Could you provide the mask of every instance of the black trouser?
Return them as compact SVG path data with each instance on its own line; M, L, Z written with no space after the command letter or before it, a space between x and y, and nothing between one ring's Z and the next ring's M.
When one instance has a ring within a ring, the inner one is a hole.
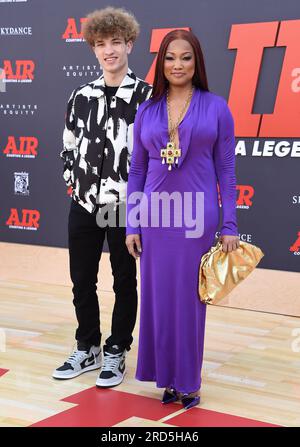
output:
M132 335L136 320L137 308L137 294L136 263L134 259L129 253L125 244L126 228L119 226L115 227L109 226L102 228L97 225L96 214L91 214L72 199L69 217L69 240L70 272L73 285L74 304L78 323L75 337L77 341L89 345L100 345L101 339L99 306L97 294L97 279L100 259L102 253L104 240L106 234L110 253L110 259L114 280L113 289L115 293L115 300L112 318L111 335L106 341L106 346L118 345L128 351L133 340ZM117 216L120 211L117 207Z

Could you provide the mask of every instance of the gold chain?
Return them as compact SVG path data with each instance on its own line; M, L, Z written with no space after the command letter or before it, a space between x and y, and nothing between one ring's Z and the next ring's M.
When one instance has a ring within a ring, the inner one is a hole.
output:
M193 88L192 88L188 96L184 106L181 112L176 124L174 125L173 125L171 117L170 108L169 91L167 91L167 100L168 120L168 128L170 139L170 141L174 141L173 137L175 137L176 130L178 127L190 103L193 93Z

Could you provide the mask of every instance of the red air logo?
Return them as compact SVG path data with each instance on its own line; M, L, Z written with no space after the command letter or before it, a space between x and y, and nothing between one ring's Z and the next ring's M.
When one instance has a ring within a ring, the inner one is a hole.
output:
M296 255L300 255L300 230L297 234L297 236L298 236L293 244L290 248L290 251L294 253Z
M254 188L250 185L237 185L238 194L237 203L236 201L237 208L249 209L253 204L252 197L253 199L254 192Z
M253 204L254 188L250 185L236 185L237 194L236 207L242 209L249 209ZM222 206L220 191L219 186L217 183L218 196L219 206Z
M23 209L19 214L17 208L11 208L11 213L7 221L6 220L6 225L11 229L32 230L36 231L39 227L40 212L37 210L33 210Z
M75 18L68 18L67 21L67 25L65 30L63 34L62 35L62 39L63 39L67 42L80 42L84 41L83 36L81 31L81 27L83 23L83 22L87 20L86 18L80 18L80 23L76 24Z
M37 156L38 140L36 137L30 136L21 136L17 138L13 136L9 136L7 142L6 146L3 152L7 157L24 158L34 158Z
M1 76L5 82L22 82L31 83L34 79L34 75L35 65L34 61L30 60L18 60L14 61L8 60L3 60L3 71Z

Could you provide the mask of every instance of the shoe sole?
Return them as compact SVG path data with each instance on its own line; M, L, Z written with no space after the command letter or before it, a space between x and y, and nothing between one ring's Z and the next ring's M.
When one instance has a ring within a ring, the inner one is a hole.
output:
M66 376L67 375L60 375L54 372L52 376L54 379L61 380L65 380L74 378L84 373L89 371L94 370L101 368L101 363L98 364L89 366L80 371L75 372Z
M119 385L123 381L126 374L126 370L125 370L121 379L117 379L109 384L108 385L106 380L105 382L104 378L102 382L101 379L98 378L96 382L96 386L100 388L110 388Z
M171 403L177 402L179 399L178 397L173 397L175 398L172 398L168 400L164 401L162 399L161 403L164 405L167 405Z

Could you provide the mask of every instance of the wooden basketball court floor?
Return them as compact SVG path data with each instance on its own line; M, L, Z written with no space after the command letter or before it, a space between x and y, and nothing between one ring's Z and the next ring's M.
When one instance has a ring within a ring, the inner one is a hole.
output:
M72 350L76 325L72 302L71 286L68 277L67 250L1 243L0 248L5 264L0 273L0 426L20 427L25 426L99 426L137 427L266 426L300 426L300 320L294 305L294 314L273 313L269 310L276 305L278 284L275 277L285 278L287 301L299 298L299 273L275 272L272 288L267 293L264 288L265 282L272 284L270 277L274 272L259 269L246 279L239 295L245 294L245 303L252 298L244 291L251 290L254 304L251 309L242 309L240 304L235 308L227 306L228 302L221 306L208 306L202 388L200 406L184 411L179 403L164 406L159 402L163 391L150 382L137 382L134 377L137 353L138 321L135 329L132 349L127 355L127 374L124 381L120 386L110 389L96 389L95 382L98 371L91 371L69 381L55 381L51 376L53 370L65 360ZM98 288L100 300L103 341L109 334L113 297L108 255L104 254L101 261L102 280ZM269 305L268 310L259 310L259 299Z

